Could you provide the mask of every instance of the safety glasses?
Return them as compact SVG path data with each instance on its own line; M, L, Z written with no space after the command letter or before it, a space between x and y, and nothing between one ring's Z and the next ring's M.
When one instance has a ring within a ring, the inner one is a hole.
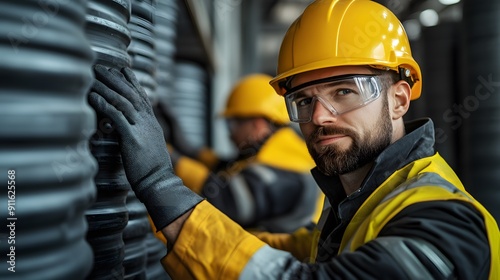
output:
M318 101L334 115L339 115L366 105L379 97L381 93L381 83L378 75L358 75L345 75L326 78L309 82L288 90L285 96L285 100L289 116L291 121L301 123L310 122L316 101Z

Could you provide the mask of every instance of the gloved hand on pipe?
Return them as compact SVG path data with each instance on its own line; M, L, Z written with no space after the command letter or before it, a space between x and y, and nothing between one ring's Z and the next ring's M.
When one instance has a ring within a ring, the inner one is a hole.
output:
M96 79L88 98L90 104L97 112L109 117L120 138L120 146L122 159L126 175L138 199L144 203L156 227L160 230L201 202L202 198L184 186L182 180L178 177L174 173L161 128L154 114L146 93L130 69L125 67L119 71L115 69L108 69L101 65L95 65L94 70Z

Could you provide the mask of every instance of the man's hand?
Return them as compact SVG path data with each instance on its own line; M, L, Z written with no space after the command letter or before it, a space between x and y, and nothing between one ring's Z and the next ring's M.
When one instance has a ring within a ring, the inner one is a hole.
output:
M115 69L108 69L101 65L95 65L94 70L96 79L89 97L89 103L96 111L110 118L120 138L120 145L123 164L128 179L136 195L145 205L155 225L159 229L163 228L174 220L194 207L202 198L190 191L174 173L165 142L162 129L155 117L147 95L130 69L124 68L119 71Z

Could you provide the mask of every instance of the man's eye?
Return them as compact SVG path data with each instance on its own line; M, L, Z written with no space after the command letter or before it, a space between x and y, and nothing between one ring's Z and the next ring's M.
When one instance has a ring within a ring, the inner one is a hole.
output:
M356 93L353 90L349 89L345 88L347 89L341 89L337 91L336 95L340 96L345 95L351 94L352 93Z
M299 106L306 106L310 104L311 104L312 100L312 98L301 98L296 101L296 104Z

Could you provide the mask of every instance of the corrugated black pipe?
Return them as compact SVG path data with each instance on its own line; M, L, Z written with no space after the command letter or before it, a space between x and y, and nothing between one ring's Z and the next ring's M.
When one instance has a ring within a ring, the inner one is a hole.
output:
M0 196L0 279L83 279L91 270L93 261L91 248L85 239L87 228L84 212L95 200L95 187L93 179L97 169L97 165L88 148L88 141L95 128L95 114L86 101L87 92L93 81L91 66L95 57L84 34L86 0L64 1L11 0L1 2L0 7L0 175L3 187Z
M87 238L92 247L94 254L94 265L87 279L123 279L125 273L123 265L124 255L123 231L127 224L129 217L126 200L130 187L125 175L121 159L118 140L118 136L114 130L110 120L103 116L97 115L97 130L90 142L93 156L98 160L99 168L95 181L98 196L95 203L86 212L86 216L89 226ZM126 66L130 66L131 60L126 50L131 40L130 32L127 27L131 11L131 1L88 0L86 32L96 57L96 63L102 64L108 67L119 69Z

